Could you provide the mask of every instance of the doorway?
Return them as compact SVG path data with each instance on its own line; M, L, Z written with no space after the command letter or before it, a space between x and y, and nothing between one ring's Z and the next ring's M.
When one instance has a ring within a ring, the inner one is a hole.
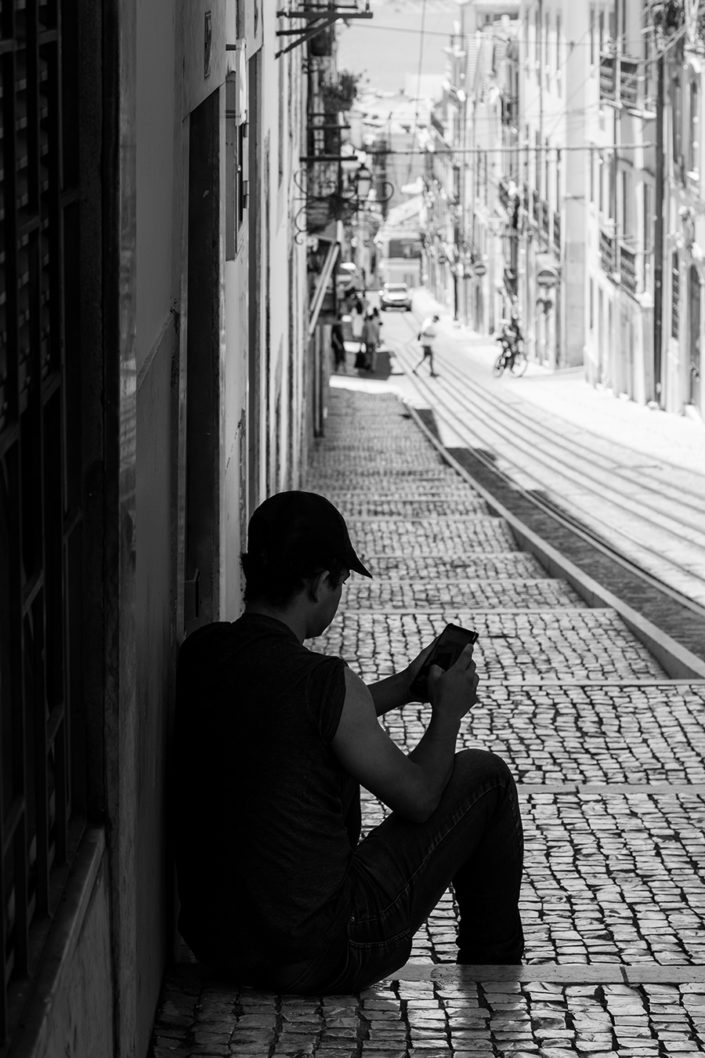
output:
M219 347L220 340L219 157L219 94L216 90L193 111L190 118L187 281L188 314L187 349L185 582L184 617L185 632L216 618L218 609L219 507Z

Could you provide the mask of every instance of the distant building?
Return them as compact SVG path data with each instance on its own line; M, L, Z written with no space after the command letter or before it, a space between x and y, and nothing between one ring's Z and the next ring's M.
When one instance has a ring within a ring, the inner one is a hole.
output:
M387 220L380 229L375 239L378 251L378 273L380 284L387 282L404 282L411 288L421 286L422 274L422 247L420 227L422 204L422 197L417 195L390 211Z

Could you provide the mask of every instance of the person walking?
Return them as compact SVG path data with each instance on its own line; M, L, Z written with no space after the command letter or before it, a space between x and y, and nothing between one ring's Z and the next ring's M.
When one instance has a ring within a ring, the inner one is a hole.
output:
M420 367L427 359L429 363L430 377L437 377L434 370L433 359L434 346L437 336L437 324L439 320L438 314L433 314L425 319L418 335L418 339L421 344L422 352L422 357L418 364L412 369L415 375Z
M373 310L368 310L363 324L362 339L364 345L365 353L364 369L369 371L373 370L375 355L380 335L380 327L378 319L375 318Z
M391 974L408 960L414 935L452 882L459 914L457 962L472 965L521 963L524 941L518 905L523 865L522 828L515 782L502 758L482 749L455 750L461 722L477 700L478 673L470 645L447 670L431 664L425 690L411 689L434 644L392 675L367 686L341 658L309 650L304 642L323 633L335 617L349 573L371 576L354 549L343 516L323 495L293 490L269 497L252 515L242 566L245 578L245 613L233 622L215 622L195 630L183 641L178 658L171 817L180 904L179 931L199 961L252 987L301 994L355 993ZM428 727L410 754L402 752L378 718L419 698L431 701ZM390 815L361 840L361 784L391 809Z
M346 356L342 319L340 312L338 312L331 331L331 344L334 361L334 370L337 372L345 372Z
M358 296L354 302L351 311L351 329L353 342L357 344L354 366L356 368L364 367L363 338L364 314L364 308L361 300Z

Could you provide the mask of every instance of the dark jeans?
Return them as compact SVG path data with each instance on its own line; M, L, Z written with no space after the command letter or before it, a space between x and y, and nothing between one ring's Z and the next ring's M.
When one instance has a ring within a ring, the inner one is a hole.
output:
M525 946L518 906L523 860L523 837L515 783L503 760L482 750L467 750L456 754L453 773L437 809L425 823L412 823L392 814L360 843L352 858L352 910L345 936L331 939L326 954L305 966L291 967L277 983L281 991L327 993L356 992L392 973L408 960L414 935L452 881L459 910L458 961L473 964L518 964Z

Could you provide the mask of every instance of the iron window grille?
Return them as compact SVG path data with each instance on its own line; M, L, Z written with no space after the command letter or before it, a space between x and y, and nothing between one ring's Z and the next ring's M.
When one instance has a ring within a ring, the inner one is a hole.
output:
M75 820L83 814L84 796L80 724L75 722L81 696L78 652L82 548L81 461L78 342L78 160L76 111L78 64L75 42L76 26L62 19L73 6L57 0L3 0L0 16L0 764L0 947L3 971L0 987L0 1045L6 1037L9 986L33 971L34 934L46 924L54 905L56 873L70 858Z

